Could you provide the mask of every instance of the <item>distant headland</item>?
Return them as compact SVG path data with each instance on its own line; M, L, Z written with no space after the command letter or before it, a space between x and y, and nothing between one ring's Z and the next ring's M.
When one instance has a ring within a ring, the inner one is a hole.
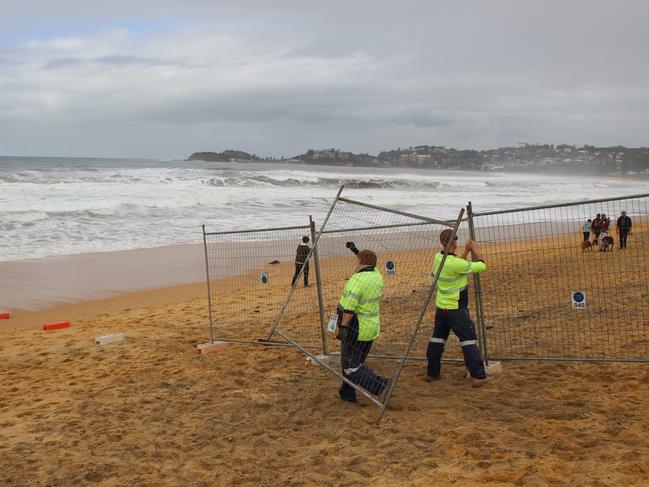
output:
M543 144L529 144L523 143L516 146L485 150L461 150L439 146L423 145L380 152L377 156L366 153L357 154L336 149L309 149L306 153L287 158L262 157L239 150L226 150L222 152L196 152L189 156L189 160L227 162L267 162L343 166L413 168L455 170L491 171L585 173L590 174L634 176L638 175L649 176L649 147L629 148L621 146L605 147Z

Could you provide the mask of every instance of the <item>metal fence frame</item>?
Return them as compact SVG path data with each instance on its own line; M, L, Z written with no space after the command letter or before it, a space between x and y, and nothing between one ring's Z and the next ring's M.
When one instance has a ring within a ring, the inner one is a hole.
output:
M216 341L271 346L291 346L286 340L279 342L272 339L278 324L294 291L297 284L302 278L304 271L304 267L300 270L295 283L291 287L283 305L277 316L273 319L266 337L257 339L234 338L216 335L214 330L215 326L213 311L215 305L210 272L207 237L212 236L251 234L258 233L295 230L310 230L312 244L311 250L307 257L307 261L313 257L314 262L322 343L321 354L327 356L338 356L339 352L333 352L329 350L326 327L320 264L317 242L322 234L329 234L381 229L394 229L435 224L443 225L453 229L454 220L440 220L397 210L384 208L379 206L353 200L340 196L345 186L341 186L335 198L334 203L327 214L318 232L316 223L309 214L309 224L305 225L208 232L205 225L202 226L208 303L208 313L211 344ZM326 224L330 215L338 201L348 202L355 205L387 212L419 220L421 223L412 223L330 230L326 230ZM368 357L377 359L396 360L401 360L401 356L383 355L370 353ZM407 355L408 360L427 360L424 355ZM450 358L444 358L443 362L458 362L462 359Z
M377 424L381 422L397 384L406 361L410 358L410 352L437 286L438 280L446 260L447 253L445 253L428 289L422 309L409 338L403 354L395 357L389 357L400 361L389 387L383 396L382 402L363 388L350 381L344 375L306 347L294 340L278 329L278 325L291 299L295 286L290 291L271 329L268 339L270 340L273 335L278 335L288 343L307 355L313 361L352 387L380 409ZM345 186L341 186L315 238L309 257L317 250L319 241L322 235L327 233L327 225L334 210L340 200L351 204L421 220L426 224L433 223L449 227L448 221L438 220L352 200L339 196ZM462 221L465 209L461 208L457 219L452 226L452 235L445 249L446 252L450 247ZM364 229L372 229L393 228L406 225L390 225L384 226L367 227ZM336 230L329 233L336 233L341 230ZM349 229L349 231L356 231L359 229Z
M480 230L480 218L487 216L529 212L557 208L563 208L643 198L649 198L649 193L607 198L585 200L494 211L477 212L470 201L462 210L455 221L438 220L365 203L342 197L343 186L341 186L319 230L310 216L308 225L248 230L240 230L220 232L206 232L203 225L203 238L205 251L211 340L272 345L293 346L339 379L347 383L381 409L376 423L381 421L398 382L406 360L425 360L425 356L411 355L413 345L437 286L438 279L444 264L445 256L426 294L425 303L402 355L390 356L369 354L369 357L399 361L392 383L381 401L350 381L315 352L315 348L297 342L277 327L305 270L304 265L290 289L280 310L273 321L266 339L258 340L234 339L214 336L213 308L209 262L207 248L207 237L211 235L242 234L259 232L304 229L311 232L312 245L307 259L314 258L322 350L324 356L334 356L339 354L328 349L325 319L318 243L322 235L366 230L389 229L417 225L418 223L360 227L356 228L329 230L327 226L337 204L341 201L351 204L412 218L419 220L422 226L433 223L452 228L454 237L463 221L468 223L468 237L477 241L477 230ZM485 362L492 360L601 362L620 362L649 363L649 356L641 358L536 356L504 355L490 349L488 328L486 324L489 318L488 306L479 274L474 274L473 280L478 340ZM272 341L274 335L281 337L283 342Z
M205 225L202 225L207 288L210 337L211 344L217 341L235 343L258 344L270 346L287 346L290 344L283 342L278 342L267 339L240 339L221 336L215 336L214 329L214 325L213 308L215 304L213 301L212 280L210 273L210 266L209 262L207 237L212 236L235 235L296 230L302 230L309 231L313 239L315 236L315 230L316 226L311 216L309 216L309 225L302 225L240 230L210 232L206 232ZM322 301L322 292L321 288L319 262L315 259L316 283L318 297L320 304ZM324 327L324 317L322 307L321 308L321 321L323 333L326 333ZM323 353L326 353L326 334L323 337ZM303 276L303 268L298 277L298 281Z
M474 286L478 326L481 336L479 338L485 362L488 363L489 359L494 360L544 361L579 362L616 362L649 363L649 356L642 358L590 357L533 356L491 354L488 348L488 332L485 322L485 315L489 315L485 310L483 299L483 292L479 274L474 274ZM476 223L481 217L534 211L557 208L565 208L586 205L592 205L609 202L614 202L644 198L649 198L649 193L638 194L616 197L576 201L503 210L478 212L475 211L470 200L467 205L467 218L469 226L470 238L476 241Z

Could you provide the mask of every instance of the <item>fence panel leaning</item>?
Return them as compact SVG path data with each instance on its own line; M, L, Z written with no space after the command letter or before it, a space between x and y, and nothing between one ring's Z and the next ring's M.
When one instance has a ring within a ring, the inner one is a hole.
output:
M649 308L646 304L649 297L649 194L598 200L504 211L477 212L469 205L468 217L474 229L474 239L483 243L482 250L489 268L479 282L482 300L479 321L486 329L486 346L490 359L531 359L601 361L649 361Z
M297 249L305 236L312 240L313 224L300 226L223 232L206 232L203 226L208 294L208 305L211 340L257 343L268 336L268 332L296 276L296 270L303 270L296 263L300 254ZM312 299L313 309L318 310L318 300L313 269L307 265L302 272L299 285L309 284L305 291ZM318 338L306 345L322 347L322 339Z
M450 227L456 232L462 216L454 224L371 205L344 198L338 195L318 235L313 251L318 253L323 303L329 328L326 350L340 351L340 357L321 357L308 352L303 343L320 332L319 317L310 302L312 298L296 287L286 301L281 314L277 317L273 332L309 355L342 382L339 393L344 400L356 400L358 394L363 395L380 408L382 417L405 361L417 336L425 336L417 333L423 320L433 323L433 312L427 313L437 278L431 275L434 253L439 250L439 232ZM375 271L371 262L365 267L358 267L358 260L368 257L362 250L372 250L377 256ZM347 313L340 313L339 302L346 309L356 311L356 321ZM427 336L420 348L425 351ZM382 356L397 360L379 360Z

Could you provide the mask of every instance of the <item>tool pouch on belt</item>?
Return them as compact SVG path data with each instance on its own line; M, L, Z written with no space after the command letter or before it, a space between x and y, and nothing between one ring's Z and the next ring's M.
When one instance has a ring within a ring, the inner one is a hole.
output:
M343 341L346 341L349 333L349 327L345 326L338 326L337 330L336 339Z
M336 336L335 338L339 340L345 340L347 335L347 331L348 327L344 326L342 326L343 308L341 306L337 306L337 307L336 311L338 316Z
M344 326L340 323L342 323L343 308L338 307L338 313L339 319L336 338L342 341L349 342L355 341L358 337L358 319L356 315L353 316L348 326Z

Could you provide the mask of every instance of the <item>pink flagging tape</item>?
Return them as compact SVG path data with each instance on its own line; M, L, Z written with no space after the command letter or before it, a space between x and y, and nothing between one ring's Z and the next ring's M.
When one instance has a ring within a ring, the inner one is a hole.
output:
M47 331L60 329L69 328L71 324L67 321L61 321L63 322L48 323L43 325L43 330Z
M215 341L197 345L197 353L206 353L219 351L223 349L227 346L227 342Z
M0 319L10 319L10 313L6 312L0 312Z

